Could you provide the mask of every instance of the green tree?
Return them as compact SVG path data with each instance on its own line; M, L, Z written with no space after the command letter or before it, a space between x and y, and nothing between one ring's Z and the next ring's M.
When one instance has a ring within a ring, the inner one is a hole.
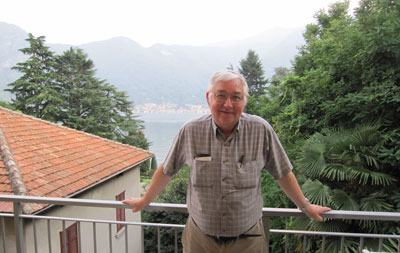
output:
M398 168L400 164L399 139L399 122L394 119L400 118L400 49L399 45L400 27L400 3L396 1L378 1L362 0L355 16L347 15L348 1L333 4L327 12L321 11L316 14L317 23L308 25L304 34L306 44L301 47L293 66L293 72L277 82L275 95L268 94L273 101L279 101L279 113L272 118L272 122L295 165L295 173L304 175L306 179L303 189L307 196L315 202L344 210L399 211L399 186L400 174ZM370 232L376 229L384 233L394 233L397 225L388 223L378 225L371 222L352 223L345 220L341 225L338 221L321 224L304 222L296 220L290 226L300 229L310 226L314 229L354 232ZM350 242L346 246L348 251L354 250L359 242ZM373 249L378 244L373 241L367 247ZM381 122L373 127L367 123L372 121ZM338 244L332 243L330 248L333 252ZM346 129L337 132L330 129Z
M147 149L148 144L142 132L143 127L141 121L136 120L132 112L133 108L132 102L128 100L126 93L122 91L117 91L115 87L95 77L95 73L94 64L80 48L71 48L56 58L57 65L58 81L62 87L64 104L62 112L56 120L61 122L66 126L80 130L113 140Z
M163 203L169 203L186 204L186 194L189 177L189 167L187 166L182 168L159 195L156 200L156 202ZM171 224L185 224L188 216L188 213L183 213L159 211L142 211L142 220L145 222ZM170 228L160 228L161 244L161 252L175 252L175 230ZM153 227L148 227L144 229L145 245L145 252L157 252L157 233L158 235L157 228ZM182 246L180 242L182 230L177 231L178 239L178 252L182 252Z
M142 131L143 127L142 122L136 119L133 113L133 103L129 101L125 92L119 91L112 85L95 77L94 64L80 48L71 48L60 55L55 55L44 44L45 40L43 36L36 38L31 34L29 34L30 47L20 50L31 57L25 62L19 63L13 68L25 74L15 82L9 84L11 93L15 96L11 105L24 113L55 122L61 123L66 126L109 139L136 146L148 150L148 143Z
M263 69L262 64L257 54L253 50L249 50L246 59L242 59L240 62L239 72L244 76L249 87L249 95L257 98L257 97L265 95L265 85L267 84L268 80L265 79L264 75L265 73Z
M7 85L11 88L5 90L10 92L16 97L12 99L12 104L16 109L33 116L47 120L51 120L60 113L60 105L62 102L61 91L59 86L55 81L56 77L54 57L54 53L49 50L49 48L44 45L45 41L45 37L41 36L36 38L30 33L27 40L31 46L19 50L30 58L28 60L11 68L24 74L19 79Z
M399 210L395 208L400 204L396 178L388 173L382 165L379 154L385 144L385 140L378 131L380 124L359 125L352 129L340 129L326 130L322 133L317 133L309 138L303 147L298 163L299 167L303 168L303 173L309 178L302 186L305 195L314 203L330 206L335 210L369 211L382 212L386 211L395 212ZM325 222L321 224L310 220L307 226L314 230L341 232L346 231L368 233L387 233L396 232L387 223L372 221L337 220ZM340 243L335 240L329 240L328 248L339 249ZM366 244L372 249L376 250L377 244L376 240L367 240ZM349 249L358 244L358 239L352 244L348 244Z

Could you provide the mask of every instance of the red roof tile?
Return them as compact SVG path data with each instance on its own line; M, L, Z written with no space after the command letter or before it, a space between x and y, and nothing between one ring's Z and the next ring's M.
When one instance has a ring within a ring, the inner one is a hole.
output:
M115 142L58 125L0 107L0 129L5 138L12 156L22 176L23 183L26 188L27 195L37 196L66 197L72 196L76 193L89 188L95 184L134 166L154 156L147 151L131 146ZM0 156L0 194L14 194L3 158ZM0 201L0 212L12 212L12 205ZM41 209L44 205L32 205L34 211Z

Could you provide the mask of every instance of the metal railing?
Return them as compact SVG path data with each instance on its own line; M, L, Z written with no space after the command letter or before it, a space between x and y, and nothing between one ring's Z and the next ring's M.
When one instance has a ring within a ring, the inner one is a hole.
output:
M177 229L183 229L185 225L135 222L121 222L109 220L101 220L63 217L55 217L39 215L27 215L21 213L21 207L23 203L30 203L69 206L82 206L100 208L130 208L128 206L119 201L97 200L86 199L56 198L7 195L0 195L0 201L8 202L12 202L14 207L14 213L0 213L3 250L6 253L6 243L5 236L7 232L5 228L5 217L12 217L14 224L16 248L16 252L21 253L25 253L24 244L24 236L22 224L22 219L31 219L33 223L34 252L38 252L37 247L37 232L35 228L35 220L40 219L47 220L47 235L49 243L49 252L52 252L50 224L50 220L58 220L62 222L63 231L65 231L65 221L74 221L78 223L78 232L80 224L84 222L93 224L93 246L94 252L97 252L96 237L96 224L108 224L109 228L108 236L109 238L109 252L112 252L111 224L122 224L127 226L140 226L143 233L143 227L157 227L157 244L158 252L160 252L160 227L170 228L175 230L175 252L177 252L178 245L177 234ZM360 238L360 244L359 251L362 252L365 238L372 238L379 239L379 251L382 253L383 239L392 239L397 240L397 252L400 252L400 235L388 234L339 233L331 232L283 230L275 229L270 229L270 217L282 217L305 216L300 210L294 209L272 208L263 208L263 219L268 245L269 245L270 233L277 233L285 235L285 252L288 252L289 235L303 235L303 252L306 251L307 236L318 236L322 237L321 251L325 253L325 243L327 237L341 237L341 252L344 252L345 239L350 237L355 238ZM322 214L323 218L330 219L368 220L385 221L400 221L400 213L386 212L368 212L346 211L332 211ZM179 204L151 203L145 210L177 212L187 213L187 205ZM125 231L125 252L131 252L128 246L128 228ZM67 248L64 232L64 253ZM81 239L79 237L79 249ZM143 249L143 240L142 242L142 251Z

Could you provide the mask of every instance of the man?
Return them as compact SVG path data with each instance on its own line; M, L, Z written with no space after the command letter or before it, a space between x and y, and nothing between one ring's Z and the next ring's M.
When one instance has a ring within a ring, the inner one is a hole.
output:
M273 129L264 119L243 113L248 97L248 86L242 75L232 70L223 70L215 73L210 79L206 97L211 113L186 123L179 132L164 162L156 171L148 189L143 198L132 198L123 202L132 206L134 212L140 211L157 197L159 192L164 188L179 169L186 165L190 166L190 176L187 193L187 201L189 216L182 237L184 252L266 252L266 242L262 222L261 171L264 167L269 171L289 198L308 216L322 222L320 214L330 210L330 208L310 204L303 194L292 171L292 166Z

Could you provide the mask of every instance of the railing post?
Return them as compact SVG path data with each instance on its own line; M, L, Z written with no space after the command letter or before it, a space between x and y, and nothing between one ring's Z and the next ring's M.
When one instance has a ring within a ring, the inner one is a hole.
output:
M173 252L178 253L178 233L177 228L174 229L175 235L175 241L174 239L175 247L174 245L175 251Z
M306 252L307 244L307 235L304 235L303 240L303 252L305 253Z
M323 236L322 243L322 253L325 253L326 240L326 236Z
M160 233L160 227L157 227L157 252L160 253L161 251L161 243L160 236L161 238Z
M144 239L145 241L144 232L144 228L145 227L141 226L141 236L142 240L141 241L142 245L142 249L141 253L144 253Z
M62 223L62 227L63 231L62 233L63 241L63 246L62 244L63 251L61 251L66 253L68 252L67 241L67 233L65 221L63 219Z
M264 228L264 232L265 234L267 247L266 252L269 253L269 242L270 238L269 240L270 230L270 217L268 216L264 216L262 217Z
M1 223L2 235L3 251L5 253L7 253L6 246L6 242L5 238L6 234L5 229L5 222L4 217L1 217L0 220L1 218Z
M362 253L364 246L364 239L362 236L360 239L360 246L359 253Z
M16 248L18 253L24 253L24 242L22 224L22 218L20 218L20 215L22 211L22 204L19 202L13 202L14 214L14 226L16 237Z

